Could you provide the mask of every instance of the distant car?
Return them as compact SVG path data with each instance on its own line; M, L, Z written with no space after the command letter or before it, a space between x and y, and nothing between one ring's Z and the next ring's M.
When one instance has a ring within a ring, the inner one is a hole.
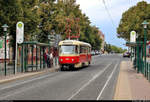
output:
M123 57L130 57L131 55L131 53L129 52L125 52L124 54L123 52Z
M95 51L95 54L98 55L100 53L97 51Z

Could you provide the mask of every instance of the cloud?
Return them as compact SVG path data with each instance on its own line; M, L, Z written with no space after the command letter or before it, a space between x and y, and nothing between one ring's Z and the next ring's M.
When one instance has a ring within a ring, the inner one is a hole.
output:
M106 22L104 21L109 20L110 22L110 18L109 15L108 15L104 5L103 2L103 0L77 0L77 4L80 4L80 8L82 11L82 12L86 14L92 22L94 24L96 24L98 22ZM127 9L128 11L128 8L134 5L136 5L137 1L138 2L143 0L105 0L105 3L112 17L112 18L114 21L115 23L117 20L117 25L118 23L118 22L121 19L122 13L126 11ZM147 1L149 0L145 0Z
M92 25L94 25L100 28L105 35L106 41L106 42L122 47L126 48L125 47L123 44L125 44L125 41L122 39L118 39L116 35L116 29L118 26L123 13L131 7L137 4L137 2L144 1L142 0L104 0L107 7L110 13L114 23L114 26L112 23L110 17L107 12L103 3L103 0L77 0L77 4L80 4L80 8L82 11L82 13L85 13L89 18L92 23ZM149 3L150 3L150 0L143 0L146 1Z

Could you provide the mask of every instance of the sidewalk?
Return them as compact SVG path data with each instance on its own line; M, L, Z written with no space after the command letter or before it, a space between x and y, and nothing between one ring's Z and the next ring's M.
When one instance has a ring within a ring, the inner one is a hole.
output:
M147 80L146 79L142 74L136 72L136 69L135 71L132 65L132 62L130 61L122 61L120 65L120 71L116 87L116 91L115 93L114 100L150 100L150 82Z
M48 72L54 72L59 70L59 66L55 66L57 67L48 68L40 71L33 72L19 73L15 74L17 75L11 75L0 77L0 84L3 83L9 82L15 80L27 77L31 77L32 76L37 75Z

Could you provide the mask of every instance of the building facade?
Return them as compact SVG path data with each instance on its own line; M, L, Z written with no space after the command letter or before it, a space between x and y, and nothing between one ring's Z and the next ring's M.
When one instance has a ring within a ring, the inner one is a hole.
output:
M102 39L101 48L101 52L105 53L104 52L105 40L105 36L102 31L99 30L98 35L99 33L100 38Z

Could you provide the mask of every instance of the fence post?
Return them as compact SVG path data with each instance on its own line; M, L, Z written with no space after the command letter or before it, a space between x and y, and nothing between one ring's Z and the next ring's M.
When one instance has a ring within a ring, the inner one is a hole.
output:
M148 64L149 68L148 66L148 82L150 79L150 64Z
M144 76L145 76L146 64L144 62Z
M147 61L147 65L146 74L146 80L148 77L148 66L149 68L148 63Z
M134 66L134 69L136 69L137 63L137 55L136 57L137 53L136 47L134 47L134 54L135 58L134 59L134 64L133 62Z
M23 44L21 44L22 49L21 50L21 72L23 72Z
M33 56L33 45L31 45L32 47L32 72L33 70L33 59L34 61Z
M147 81L149 78L149 66L148 64L147 73Z
M44 46L43 48L43 70L45 68L45 64L44 53Z
M41 45L40 48L40 70L41 68L41 53L42 49L41 51Z
M146 78L147 80L148 72L148 61L147 63L146 74Z
M137 45L137 73L139 73L140 64L139 61L140 63L139 52L139 45Z
M147 75L147 61L146 63L145 74L145 78Z
M146 64L145 76L147 79L147 61Z
M25 67L25 73L27 70L27 62L28 58L27 55L28 57L27 52L27 45L25 45L25 57L24 55L25 59L24 67L25 65L24 69Z
M36 71L38 68L38 49L36 44Z
M150 63L149 65L149 83L150 81Z

